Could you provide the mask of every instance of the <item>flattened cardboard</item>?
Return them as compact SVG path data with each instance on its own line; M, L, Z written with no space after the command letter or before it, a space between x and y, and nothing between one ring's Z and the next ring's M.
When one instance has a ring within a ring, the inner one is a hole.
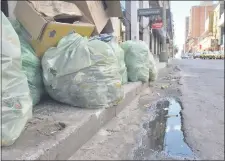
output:
M80 17L82 16L82 13L78 7L73 3L68 2L64 1L29 1L38 12L46 16L47 17L53 17L61 15L75 16Z
M35 51L38 56L42 56L47 49L51 47L56 46L59 40L68 34L73 31L87 37L91 36L91 35L95 28L96 27L92 24L84 22L76 22L72 24L66 23L55 22L45 18L45 17L36 11L30 2L26 1L17 1L17 4L15 8L14 13L17 19L22 25L26 30L29 36L29 41L35 50Z

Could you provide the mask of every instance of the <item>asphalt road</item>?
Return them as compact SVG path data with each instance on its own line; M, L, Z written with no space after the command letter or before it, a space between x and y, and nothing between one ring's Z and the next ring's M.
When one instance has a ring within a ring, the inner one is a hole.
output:
M186 135L186 139L188 144L201 159L215 159L224 160L224 61L220 60L191 60L174 60L172 64L177 65L181 68L182 74L182 87L181 85L183 108L184 106L183 112L182 110L184 121L184 132Z

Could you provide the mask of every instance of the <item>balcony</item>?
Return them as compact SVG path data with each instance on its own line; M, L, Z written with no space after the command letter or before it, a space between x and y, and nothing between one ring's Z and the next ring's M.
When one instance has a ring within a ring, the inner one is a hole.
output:
M223 12L220 17L218 22L218 26L223 27L224 27L224 12Z

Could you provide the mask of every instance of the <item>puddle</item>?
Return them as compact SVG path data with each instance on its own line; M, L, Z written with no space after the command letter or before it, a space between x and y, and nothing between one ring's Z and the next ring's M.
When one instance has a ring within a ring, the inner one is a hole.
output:
M189 159L196 159L196 158L190 147L186 144L183 131L182 130L181 104L174 99L170 98L166 98L157 102L156 105L157 114L154 120L147 122L143 123L143 132L142 130L140 145L134 150L133 159L143 160L174 159L184 160Z

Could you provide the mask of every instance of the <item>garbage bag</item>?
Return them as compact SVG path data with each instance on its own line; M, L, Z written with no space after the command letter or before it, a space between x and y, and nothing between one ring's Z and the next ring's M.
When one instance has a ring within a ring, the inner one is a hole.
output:
M12 145L15 141L20 135L24 128L27 122L32 116L32 102L26 77L22 70L21 59L21 53L20 42L18 37L16 33L11 24L5 15L1 11L2 17L2 30L1 34L2 40L1 46L2 50L1 54L2 60L2 97L1 95L2 101L2 111L1 115L2 135L1 139L2 143L2 146L7 146Z
M128 82L127 73L127 69L125 63L124 56L124 52L122 48L117 44L112 34L99 34L101 35L97 35L91 38L90 40L94 40L95 39L103 41L108 43L113 50L118 60L118 63L120 71L122 84L124 84Z
M122 84L124 84L128 82L127 69L126 64L125 66L124 52L123 50L117 43L113 42L108 42L108 43L112 48L117 58L119 66L122 82Z
M118 65L117 58L114 53L111 47L105 42L93 39L94 40L89 40L79 35L80 34L71 33L60 40L57 47L53 47L47 50L44 55L42 59L43 77L45 87L50 96L54 99L59 101L63 103L69 104L76 107L89 108L97 108L110 107L119 103L124 97L124 93L123 89L121 85L121 78Z
M128 80L132 82L140 81L144 82L148 82L149 80L150 62L150 52L148 47L146 43L142 41L133 41L129 40L122 43L121 46L125 53L125 63L127 67Z
M20 42L21 46L21 54L22 64L22 68L26 75L30 91L33 104L33 106L39 103L44 93L44 87L42 77L41 61L36 55L33 49L26 39L23 35L23 34L25 30L24 29L17 20L12 20L14 19L10 20L10 21L13 26L19 37Z

